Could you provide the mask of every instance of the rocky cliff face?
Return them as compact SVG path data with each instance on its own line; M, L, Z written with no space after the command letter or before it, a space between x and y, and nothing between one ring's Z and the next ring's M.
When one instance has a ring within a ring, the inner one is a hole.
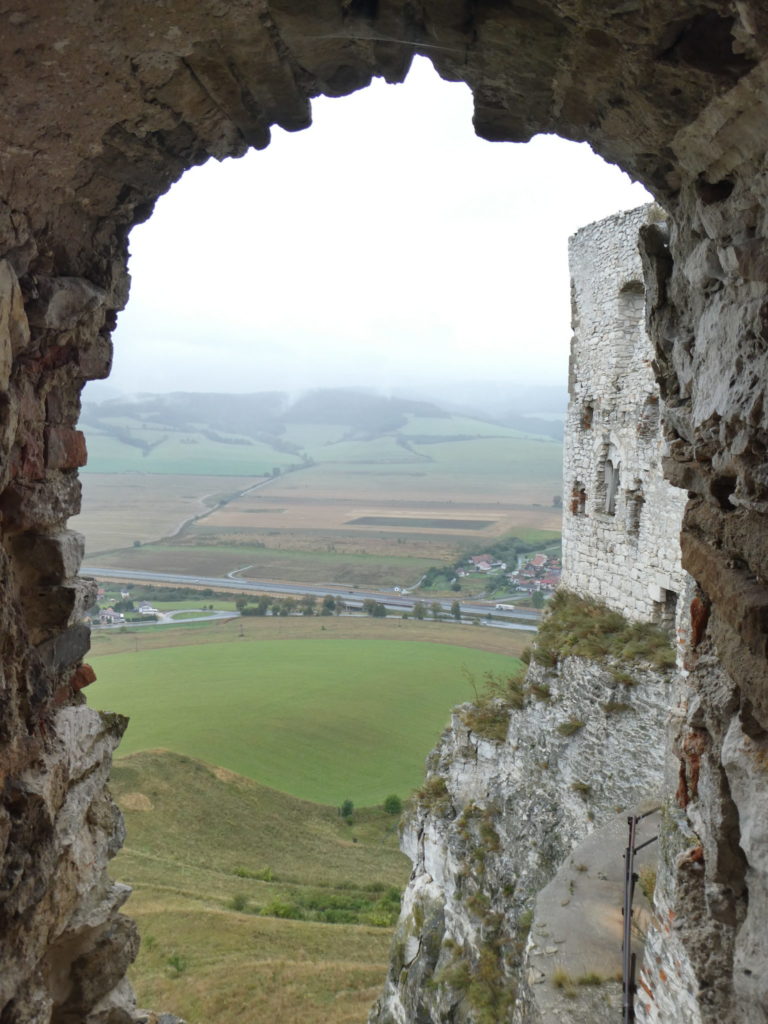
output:
M134 1019L135 1003L123 974L138 950L138 936L133 922L117 913L131 890L113 882L107 876L107 859L118 851L124 837L120 815L105 789L111 753L118 743L128 720L79 707L64 707L56 710L41 728L52 732L42 737L35 771L24 775L17 791L17 814L13 804L0 819L0 835L13 873L6 873L0 924L4 947L3 971L0 977L0 1005L6 1005L4 1020L50 1020L65 1024L88 1020L90 1024L121 1024ZM27 868L34 855L45 868L32 877Z
M599 661L566 656L554 667L531 666L525 681L477 706L459 707L427 764L426 780L405 820L402 845L414 865L395 936L392 961L385 989L369 1019L369 1024L460 1024L491 1024L511 1017L523 971L525 948L537 894L555 874L577 844L623 810L659 796L664 775L664 732L675 674L637 662L630 667L614 658Z

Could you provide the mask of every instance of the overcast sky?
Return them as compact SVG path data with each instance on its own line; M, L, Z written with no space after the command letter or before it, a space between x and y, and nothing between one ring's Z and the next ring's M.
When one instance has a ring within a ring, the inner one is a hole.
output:
M276 128L268 150L193 169L159 201L151 219L131 233L131 298L117 325L112 386L122 391L250 391L355 384L400 385L486 379L556 383L565 381L570 330L567 239L579 226L650 200L643 188L593 154L589 148L542 135L525 145L487 143L473 135L471 95L465 85L442 82L425 59L417 61L403 86L374 85L347 98L314 101L312 129L290 135Z

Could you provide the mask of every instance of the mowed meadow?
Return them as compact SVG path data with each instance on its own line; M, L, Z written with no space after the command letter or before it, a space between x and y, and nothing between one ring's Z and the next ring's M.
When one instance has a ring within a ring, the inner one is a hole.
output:
M100 679L92 696L100 709L125 713L132 719L118 753L122 757L144 749L167 749L214 764L306 800L339 806L346 798L361 806L381 804L389 793L405 798L421 781L425 757L448 722L450 707L472 698L485 673L507 676L520 667L517 658L453 644L409 640L406 628L399 637L378 635L373 621L366 636L334 637L317 618L308 620L306 635L289 639L240 637L231 623L227 641L94 656L91 661Z

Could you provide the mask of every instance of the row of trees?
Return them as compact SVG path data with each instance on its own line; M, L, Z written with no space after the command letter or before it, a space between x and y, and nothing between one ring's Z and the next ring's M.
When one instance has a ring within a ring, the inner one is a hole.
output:
M416 601L413 608L413 616L419 620L425 619L429 611L435 620L443 616L444 610L440 602L434 601L428 606L425 602ZM362 606L364 612L373 617L383 617L387 615L386 605L371 599L365 599ZM461 611L459 602L456 600L451 604L450 613L457 621L461 620Z
M318 606L318 598L312 595L307 595L297 598L289 596L282 598L278 598L262 595L257 598L240 597L236 601L236 607L243 616L264 616L268 614L286 616L297 613L307 616L329 616L340 613L346 608L342 601L332 595L324 596Z
M236 607L243 616L264 616L268 614L285 616L297 613L308 616L328 616L340 614L347 609L345 603L332 595L326 595L319 602L315 596L307 595L298 598L290 597L278 598L262 595L256 598L240 597L236 600ZM444 615L444 610L440 602L434 601L429 605L418 600L413 607L413 616L422 621L429 613L435 620ZM372 617L385 618L388 613L385 604L374 599L365 599L362 603L363 612ZM450 613L457 622L461 620L461 611L458 599L451 604Z

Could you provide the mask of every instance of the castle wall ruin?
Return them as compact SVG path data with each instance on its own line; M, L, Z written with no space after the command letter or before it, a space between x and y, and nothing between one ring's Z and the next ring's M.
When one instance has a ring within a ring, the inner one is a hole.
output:
M679 533L686 502L686 494L663 480L661 465L663 445L660 396L652 369L653 349L645 328L645 293L639 247L640 228L650 222L663 223L664 214L654 206L619 214L583 228L569 241L572 299L572 337L569 373L569 401L564 450L563 586L582 595L599 599L632 620L664 622L672 627L688 583L680 561Z

